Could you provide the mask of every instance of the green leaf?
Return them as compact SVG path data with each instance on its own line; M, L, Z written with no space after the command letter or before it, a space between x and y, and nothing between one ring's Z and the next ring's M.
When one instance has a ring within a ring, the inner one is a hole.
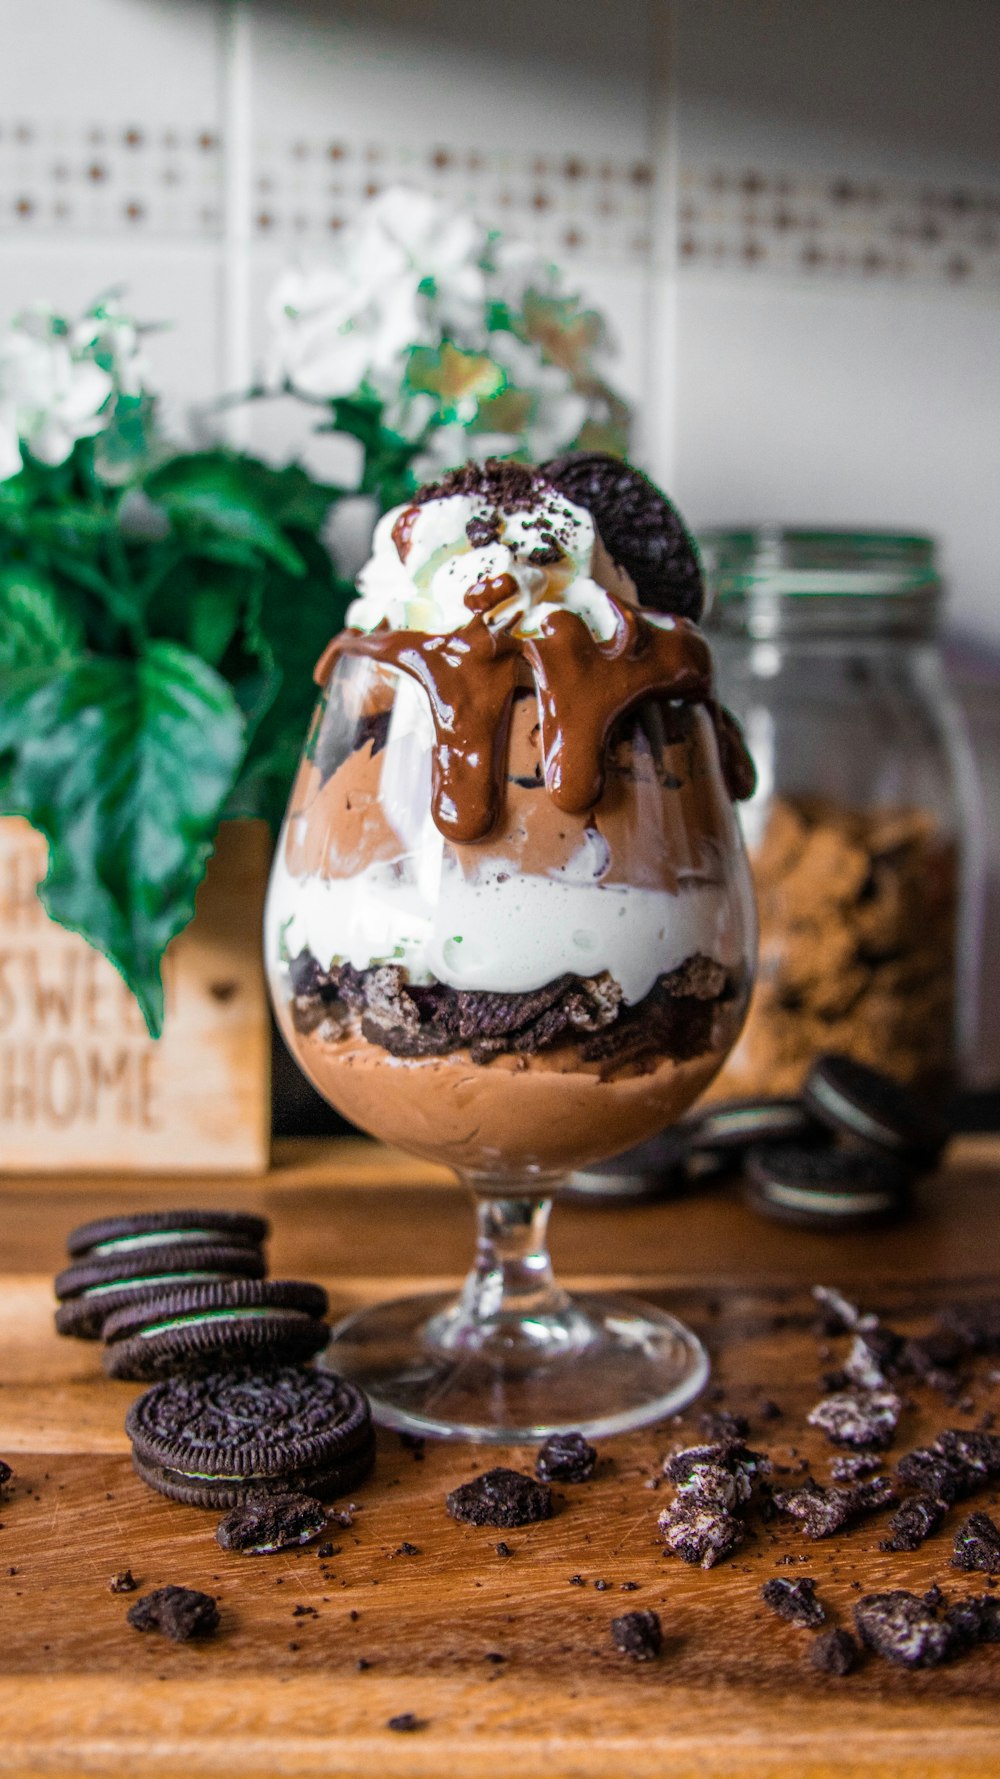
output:
M241 764L245 725L235 697L220 675L178 644L159 641L134 660L88 657L67 666L0 671L0 794L7 810L24 814L49 840L51 862L39 894L52 918L83 935L112 961L135 993L151 1033L158 1036L163 1021L162 954L169 941L188 922L222 808Z
M46 576L28 565L11 565L0 570L0 668L39 664L57 668L66 665L84 651L83 625L77 613Z
M264 817L275 833L280 825L298 758L304 745L318 693L312 675L316 663L331 637L342 627L354 588L336 577L324 548L313 539L298 539L309 571L304 579L292 581L273 571L264 578L247 626L247 645L259 666L260 678L241 682L239 697L257 692L256 702L248 712L253 729L244 766L226 813Z
M301 557L287 536L287 528L319 529L330 501L328 492L295 467L277 472L253 460L219 452L178 455L151 473L144 484L148 496L165 510L173 525L190 536L193 548L201 536L250 546L293 576L305 573Z

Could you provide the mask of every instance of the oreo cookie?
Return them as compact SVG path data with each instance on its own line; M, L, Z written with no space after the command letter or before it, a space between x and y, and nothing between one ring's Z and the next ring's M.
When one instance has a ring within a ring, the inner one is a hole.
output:
M826 1136L800 1100L792 1098L735 1098L712 1104L681 1127L691 1148L695 1150L742 1153L754 1146L772 1146L787 1143L802 1145L825 1143Z
M681 1133L675 1129L662 1132L629 1150L607 1160L574 1171L561 1191L561 1197L591 1204L624 1203L677 1196L685 1190L687 1179L685 1169L686 1143Z
M267 1219L251 1214L216 1210L182 1209L133 1214L94 1221L77 1228L67 1237L67 1252L73 1261L112 1259L127 1253L151 1253L164 1248L175 1248L189 1244L197 1246L260 1246L271 1231Z
M320 1286L296 1281L237 1280L183 1286L113 1312L104 1323L104 1369L110 1377L150 1381L176 1374L222 1369L230 1365L298 1363L310 1359L327 1343L327 1296Z
M811 1229L853 1230L881 1225L899 1218L908 1206L911 1174L892 1159L871 1153L804 1148L789 1146L752 1150L747 1158L745 1195L752 1208L773 1219Z
M374 1434L368 1401L357 1387L334 1374L293 1367L272 1367L262 1371L243 1367L194 1377L174 1377L151 1387L131 1405L125 1420L137 1476L158 1492L190 1505L216 1509L234 1508L253 1496L297 1492L327 1500L351 1490L370 1472L374 1459Z
M691 537L674 505L643 473L614 456L598 452L570 452L542 464L542 473L575 504L589 510L611 558L632 577L641 605L699 622L704 607L705 589L700 561Z
M106 1320L117 1310L144 1302L187 1284L216 1282L236 1278L260 1279L266 1274L266 1262L259 1247L248 1245L227 1245L191 1242L103 1255L71 1266L56 1276L55 1291L60 1303L55 1319L58 1334L98 1340Z
M816 1059L802 1088L802 1099L814 1116L840 1136L918 1164L933 1165L947 1138L946 1128L921 1103L914 1094L891 1077L848 1056L830 1052Z

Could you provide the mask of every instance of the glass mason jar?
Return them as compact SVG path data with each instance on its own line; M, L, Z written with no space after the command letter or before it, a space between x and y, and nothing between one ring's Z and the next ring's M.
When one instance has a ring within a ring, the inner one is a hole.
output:
M700 541L713 598L710 620L721 697L742 721L759 776L756 795L741 811L757 892L760 922L759 972L746 1028L713 1089L713 1096L795 1094L815 1054L841 1051L934 1094L948 1092L960 1071L959 917L963 883L974 848L971 758L960 719L949 696L935 639L942 592L932 540L925 537L763 528L703 533Z

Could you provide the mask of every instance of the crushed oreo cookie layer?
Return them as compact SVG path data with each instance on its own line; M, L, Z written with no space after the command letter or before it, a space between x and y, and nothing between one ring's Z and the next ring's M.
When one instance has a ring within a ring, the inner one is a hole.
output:
M649 994L633 1006L625 1005L620 987L607 972L590 979L569 973L534 991L515 993L455 989L442 983L410 984L399 965L381 964L359 971L349 964L336 964L325 972L312 954L304 950L290 965L293 1021L298 1031L335 1042L358 1017L363 1037L397 1057L434 1057L467 1047L475 1063L486 1063L501 1053L530 1054L567 1042L578 1043L582 1061L622 1065L660 1055L686 1061L710 1050L716 1009L734 998L737 985L723 966L698 952L657 980Z

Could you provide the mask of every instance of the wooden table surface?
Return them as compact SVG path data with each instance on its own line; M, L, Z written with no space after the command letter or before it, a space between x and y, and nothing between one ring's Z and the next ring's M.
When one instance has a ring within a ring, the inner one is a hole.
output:
M597 1479L563 1491L553 1520L505 1535L514 1555L496 1556L497 1532L456 1526L443 1511L444 1492L493 1461L531 1467L531 1452L429 1444L420 1459L387 1433L350 1531L336 1533L337 1554L324 1564L312 1549L259 1559L223 1555L214 1542L215 1516L166 1502L132 1475L122 1418L136 1387L104 1381L95 1346L54 1337L50 1283L71 1226L104 1212L198 1201L264 1210L273 1221L272 1273L322 1279L337 1310L459 1275L470 1255L471 1211L443 1173L362 1142L282 1144L266 1180L88 1179L0 1181L0 1451L17 1475L0 1513L0 1773L149 1776L362 1774L457 1779L606 1779L705 1776L729 1779L991 1775L1000 1772L1000 1647L982 1648L948 1667L910 1674L873 1659L846 1680L823 1679L807 1661L811 1633L783 1625L760 1603L759 1585L772 1574L815 1576L832 1621L849 1625L854 1584L975 1591L982 1580L949 1570L950 1523L914 1557L879 1552L885 1516L816 1546L785 1521L762 1531L731 1561L705 1573L663 1556L655 1518L667 1495L649 1488L663 1454L697 1419L605 1442ZM817 1280L842 1285L910 1330L924 1329L934 1304L996 1289L1000 1242L1000 1139L970 1138L954 1144L946 1173L923 1185L918 1213L900 1229L837 1239L784 1230L755 1218L731 1191L627 1210L561 1205L554 1216L554 1256L565 1280L628 1284L677 1310L707 1338L726 1405L752 1415L752 1441L792 1468L804 1453L824 1480L833 1450L802 1425L821 1371L808 1287ZM178 1645L127 1628L128 1597L109 1592L110 1574L128 1566L145 1590L171 1582L204 1588L220 1597L221 1631L207 1643ZM970 1425L1000 1394L984 1372L966 1412L920 1389L900 1428L900 1450L950 1424ZM632 1665L610 1647L610 1618L636 1606L657 1609L666 1633L662 1660ZM754 1414L762 1395L778 1401L784 1418L765 1426ZM411 1711L421 1722L414 1734L388 1731L387 1719ZM406 1539L420 1554L393 1555Z

